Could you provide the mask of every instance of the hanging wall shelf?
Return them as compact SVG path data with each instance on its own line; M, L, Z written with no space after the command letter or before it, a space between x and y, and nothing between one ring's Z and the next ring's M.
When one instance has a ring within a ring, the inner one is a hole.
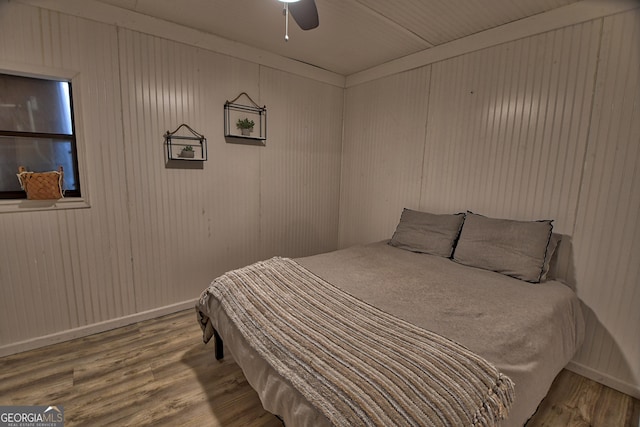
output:
M207 161L207 141L205 137L186 124L181 124L175 131L171 132L167 131L164 136L168 161L174 160L189 161ZM177 135L182 128L187 128L183 133L188 135Z
M267 136L266 105L260 108L244 91L233 100L224 102L224 131L227 142L263 145L266 140ZM250 104L241 104L236 102L242 95L247 98Z

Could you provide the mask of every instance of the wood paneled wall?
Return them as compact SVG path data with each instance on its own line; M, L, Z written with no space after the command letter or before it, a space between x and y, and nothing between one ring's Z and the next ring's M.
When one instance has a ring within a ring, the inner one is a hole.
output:
M555 230L572 237L574 278L578 295L584 303L587 331L585 344L571 365L572 369L634 395L640 395L640 251L637 218L640 211L640 124L639 12L631 11L512 41L348 88L345 109L345 129L340 227L340 247L391 237L404 206L443 214L469 210L491 216L526 220L555 218ZM362 122L372 125L370 131L360 129Z
M81 104L76 107L80 129L81 168L84 173L83 189L91 207L84 209L2 213L0 219L0 355L9 353L160 313L190 306L214 277L228 270L275 255L298 257L337 248L343 104L343 88L137 31L11 2L0 2L0 63L76 71ZM259 104L268 106L268 139L264 147L227 143L223 135L223 104L245 91ZM166 168L163 133L175 130L183 122L208 137L208 160L201 169Z
M420 193L423 164L425 129L429 96L430 69L427 67L396 75L348 89L345 104L345 122L340 210L340 241L342 246L389 237L387 231L398 219L398 207L406 205Z
M578 294L584 303L587 334L582 350L575 359L575 369L595 379L604 378L605 384L611 376L622 383L622 392L631 388L640 399L640 222L640 88L640 10L613 16L603 20L598 69L595 83L587 150L584 162L582 188L577 211L574 236Z

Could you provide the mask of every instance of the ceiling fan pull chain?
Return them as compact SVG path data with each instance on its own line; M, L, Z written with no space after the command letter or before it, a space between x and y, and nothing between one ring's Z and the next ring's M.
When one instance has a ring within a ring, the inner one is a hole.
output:
M288 10L288 3L284 3L284 6L283 13L285 16L285 39L286 43L289 39L288 32L289 15Z

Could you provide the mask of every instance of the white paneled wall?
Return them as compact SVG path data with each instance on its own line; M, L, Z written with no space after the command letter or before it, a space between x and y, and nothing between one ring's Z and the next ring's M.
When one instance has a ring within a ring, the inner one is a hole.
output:
M346 89L346 98L340 236L341 247L391 237L404 206L435 212L458 212L468 209L490 216L520 219L555 218L555 230L572 237L576 292L584 303L588 329L584 347L570 366L573 370L640 397L640 256L638 216L640 212L640 118L639 13L628 12L498 45ZM360 131L362 121L382 128L373 132Z
M126 205L125 178L122 168L122 127L120 121L120 95L116 28L34 8L3 2L0 6L0 61L34 67L69 70L78 73L73 91L81 97L74 110L78 119L79 151L83 193L90 198L92 209L28 212L0 214L0 346L101 322L131 314L136 310L133 289L128 217L119 209Z
M261 164L260 197L261 214L260 227L262 237L261 254L264 257L277 252L284 256L300 256L333 250L337 247L342 137L342 117L343 89L320 83L314 84L305 79L289 75L266 67L261 70L261 90L263 99L270 99L272 108L268 113L269 123L269 150L264 151Z
M584 303L587 327L592 333L587 335L584 345L575 360L575 367L593 376L613 377L638 391L640 380L640 225L638 221L640 214L640 76L640 11L612 16L604 20L598 72L595 88L592 118L584 167L584 180L577 212L574 238L576 271L579 285L578 293Z
M345 247L355 243L389 237L389 231L396 223L403 206L410 205L417 209L418 201L416 197L420 192L429 87L430 72L427 67L399 74L351 88L347 92L345 104L345 121L340 209L340 246Z
M223 137L223 104L244 90L257 98L259 69L256 65L160 38L120 29L118 34L122 69L124 140L130 153L125 159L130 216L135 288L142 311L193 298L215 273L257 258L256 248L260 243L258 230L259 208L259 172L260 148L236 150L226 144ZM166 162L162 135L167 131L174 132L183 122L208 137L208 160L201 169L165 168ZM233 179L243 172L245 179Z
M79 125L82 188L91 205L86 209L0 213L0 355L123 324L139 318L191 306L212 279L226 271L273 255L302 256L337 248L343 93L341 88L166 39L16 3L0 2L0 63L75 71L82 103L75 108ZM267 106L269 135L264 147L226 143L223 134L223 104L245 91L259 104ZM163 133L174 130L184 122L208 137L208 161L200 168L166 168Z
M586 149L593 81L596 69L600 23L596 21L558 30L433 64L425 156L424 184L421 195L421 207L447 212L470 210L488 215L519 219L553 218L555 229L561 233L572 234L584 156Z

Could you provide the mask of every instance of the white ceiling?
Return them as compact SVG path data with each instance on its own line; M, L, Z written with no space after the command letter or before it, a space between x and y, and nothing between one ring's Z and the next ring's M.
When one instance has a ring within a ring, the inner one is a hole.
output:
M291 19L289 29L289 42L284 41L284 27L283 4L276 0L98 0L105 3L196 29L306 63L346 76L447 42L573 3L580 0L316 0L320 24L315 30L303 31Z

